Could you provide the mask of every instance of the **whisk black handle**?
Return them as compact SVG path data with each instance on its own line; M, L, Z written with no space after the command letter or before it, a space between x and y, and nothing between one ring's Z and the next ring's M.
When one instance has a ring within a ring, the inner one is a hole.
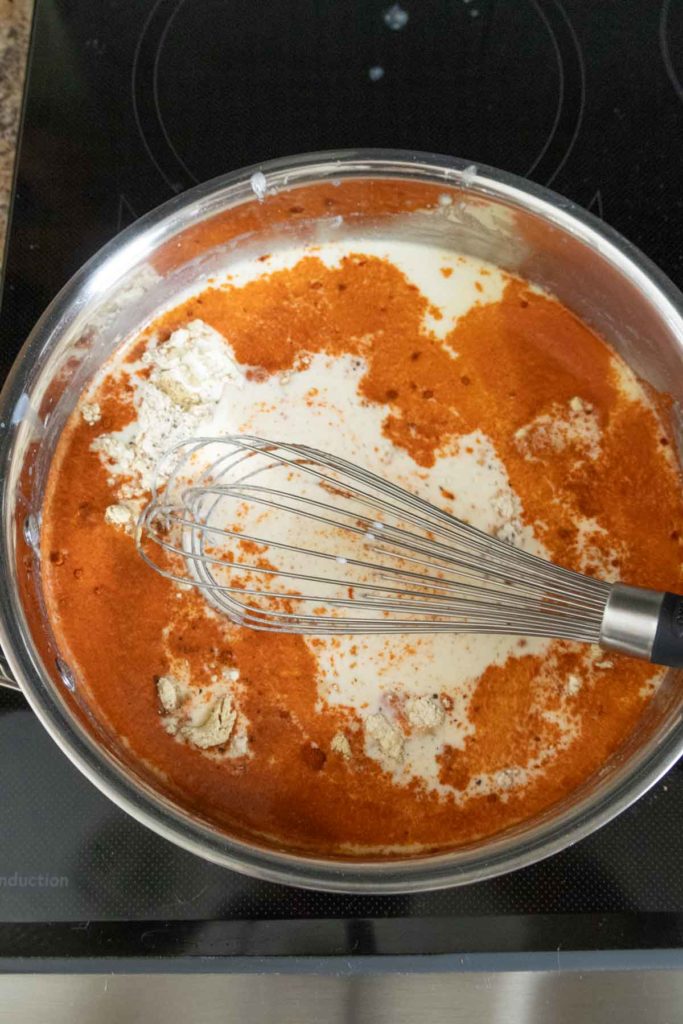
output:
M683 668L683 595L652 590L617 583L612 586L604 611L600 635L600 643L602 647L665 666Z
M658 619L656 632L652 648L651 661L657 664L679 668L683 668L683 596L666 591L663 597Z

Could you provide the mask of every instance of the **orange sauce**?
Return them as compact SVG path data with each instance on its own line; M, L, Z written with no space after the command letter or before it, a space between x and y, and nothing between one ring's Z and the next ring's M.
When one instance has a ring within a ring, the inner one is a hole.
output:
M181 592L142 563L131 538L104 523L104 509L115 500L100 458L89 448L95 434L120 428L133 414L126 388L103 385L99 396L104 418L95 429L75 416L62 437L51 473L44 511L43 562L50 615L61 648L99 716L127 742L133 754L151 764L175 799L237 835L267 835L284 847L324 854L359 847L445 849L497 832L546 808L589 778L629 736L646 706L654 668L614 655L604 672L589 671L584 649L558 641L544 659L525 652L524 639L504 665L487 668L478 681L467 715L476 728L459 750L446 746L438 760L442 783L461 790L482 774L525 763L558 739L551 713L560 703L557 678L573 672L584 684L569 701L578 725L576 738L522 789L459 800L414 781L400 786L364 750L359 713L352 708L319 706L315 644L296 637L239 630L211 615L195 592ZM238 360L265 375L296 367L307 353L359 354L368 362L361 393L385 409L384 434L428 471L443 440L479 429L492 439L525 515L556 562L578 568L581 547L576 522L590 516L599 527L591 541L598 550L619 546L622 576L627 582L674 590L681 587L681 483L665 449L673 442L655 409L629 400L617 389L608 347L564 307L511 278L500 301L476 306L458 321L445 343L459 354L455 362L422 323L429 303L391 263L358 253L330 269L314 257L240 287L211 287L160 318L151 328L162 336L198 317L228 337ZM155 681L169 670L169 654L188 661L193 685L202 686L215 664L238 667L243 688L241 708L249 723L249 756L215 759L167 734L162 725ZM523 458L513 436L518 428L578 395L595 409L603 433L597 459L578 461L571 445L535 463ZM353 756L347 760L332 748L332 737L342 728L349 738ZM400 657L399 643L386 655Z

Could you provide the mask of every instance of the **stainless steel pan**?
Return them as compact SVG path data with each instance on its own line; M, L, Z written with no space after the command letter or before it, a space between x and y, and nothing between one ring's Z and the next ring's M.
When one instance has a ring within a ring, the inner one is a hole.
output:
M373 861L313 859L260 843L236 839L167 797L158 782L90 712L86 686L67 665L52 636L42 601L40 564L36 552L46 475L59 434L83 386L122 338L231 253L268 246L274 234L308 240L333 232L384 231L391 216L395 229L495 262L549 289L608 340L642 378L673 396L675 418L683 395L683 306L681 294L650 261L610 228L558 195L510 175L484 167L474 170L454 159L409 152L365 151L305 155L239 171L199 186L147 215L105 247L70 281L42 317L18 357L0 398L0 457L3 484L0 559L5 586L0 594L0 638L10 679L18 686L49 733L78 768L114 802L147 826L198 855L246 873L291 884L343 891L408 892L470 882L528 865L588 835L636 800L676 761L683 749L681 673L671 672L630 740L584 787L562 803L506 832L439 856ZM332 202L322 217L309 219L296 200L303 185L323 195L340 194L355 181L359 203L340 220ZM394 212L373 216L373 182L392 179L397 197ZM431 186L436 201L429 213L413 209L405 197L416 182Z

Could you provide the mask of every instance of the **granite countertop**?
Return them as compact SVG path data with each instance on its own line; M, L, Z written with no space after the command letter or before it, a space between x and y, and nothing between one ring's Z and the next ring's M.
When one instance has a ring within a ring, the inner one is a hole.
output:
M1 269L13 170L18 122L20 113L25 67L33 5L33 0L0 0L0 265Z

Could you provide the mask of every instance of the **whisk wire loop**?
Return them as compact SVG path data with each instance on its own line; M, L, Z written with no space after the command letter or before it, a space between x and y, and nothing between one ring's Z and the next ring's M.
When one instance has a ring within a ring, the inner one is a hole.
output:
M597 642L610 585L553 564L473 527L404 488L342 458L304 445L281 443L250 436L199 437L175 446L158 462L150 501L139 518L136 534L137 549L147 563L172 581L198 588L235 622L252 628L306 634L461 632L556 637Z

